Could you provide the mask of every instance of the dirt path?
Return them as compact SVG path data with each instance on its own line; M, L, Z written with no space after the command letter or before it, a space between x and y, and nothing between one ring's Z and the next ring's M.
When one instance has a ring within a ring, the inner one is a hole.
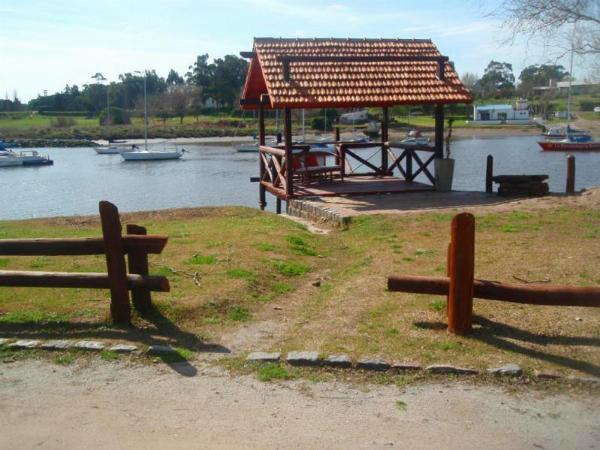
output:
M108 363L93 359L78 366L64 367L45 362L31 360L5 364L0 367L0 448L80 449L85 448L122 449L232 448L357 449L391 448L502 449L538 448L545 449L593 449L600 443L599 399L534 394L526 392L507 394L494 387L474 387L458 383L427 385L400 390L394 386L351 387L345 384L296 382L280 384L259 382L249 377L230 377L213 368L200 367L195 377L182 377L165 366L144 366L127 362Z

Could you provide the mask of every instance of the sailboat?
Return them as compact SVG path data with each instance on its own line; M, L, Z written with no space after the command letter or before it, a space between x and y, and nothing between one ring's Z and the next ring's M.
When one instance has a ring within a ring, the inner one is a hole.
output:
M186 151L185 149L168 151L164 150L149 150L147 141L148 129L147 104L147 99L146 76L144 76L144 148L140 149L136 145L132 145L131 150L119 152L124 160L125 161L150 161L167 160L180 159Z
M570 74L568 90L567 111L567 124L564 130L565 138L558 140L548 140L537 142L543 151L600 151L600 141L593 141L590 133L586 131L576 129L570 126L571 112L571 79L573 71L573 60L574 52L572 46L570 60ZM552 130L554 133L547 134L547 138L551 139L557 135L558 131Z

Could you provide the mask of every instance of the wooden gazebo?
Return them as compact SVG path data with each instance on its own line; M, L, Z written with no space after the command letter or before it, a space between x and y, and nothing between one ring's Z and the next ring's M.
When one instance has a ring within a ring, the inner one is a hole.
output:
M240 103L243 109L257 109L259 118L260 206L264 209L266 190L276 196L279 201L306 196L343 195L413 191L435 189L435 178L431 163L437 158L443 158L444 104L472 102L471 96L448 61L430 40L377 39L307 39L255 38L253 51L240 53L251 60ZM327 108L352 108L357 107L382 107L381 142L368 143L342 142L336 128L334 163L324 167L305 165L310 146L303 143L299 145L293 143L291 113L293 109ZM407 146L388 142L389 106L406 105L435 104L435 137L433 146ZM265 139L265 109L284 110L284 139L282 144L267 146ZM376 162L361 155L359 148L380 148L380 156ZM350 159L367 168L367 172L348 171ZM423 174L431 184L414 181L419 174ZM401 177L393 176L395 169Z

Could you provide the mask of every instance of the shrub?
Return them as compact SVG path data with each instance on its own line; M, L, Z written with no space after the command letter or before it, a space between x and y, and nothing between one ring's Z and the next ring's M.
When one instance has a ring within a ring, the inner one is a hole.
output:
M593 110L596 105L597 107L599 102L594 102L590 100L581 100L579 104L579 110L582 111L593 111Z
M52 119L50 123L52 127L57 128L66 128L71 127L77 125L77 124L76 120L71 117L68 117L60 116L53 119Z
M131 123L129 113L121 108L115 107L110 107L110 125L125 125ZM106 119L107 112L106 108L100 113L99 120L99 125L106 125L107 120Z

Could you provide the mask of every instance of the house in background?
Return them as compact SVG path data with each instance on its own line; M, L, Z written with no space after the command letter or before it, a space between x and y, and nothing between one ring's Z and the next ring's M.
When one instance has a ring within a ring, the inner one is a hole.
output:
M506 123L521 124L525 124L530 122L530 111L528 105L528 101L525 99L518 99L514 105L507 104L475 105L473 111L473 120L469 123L476 124L502 124Z

